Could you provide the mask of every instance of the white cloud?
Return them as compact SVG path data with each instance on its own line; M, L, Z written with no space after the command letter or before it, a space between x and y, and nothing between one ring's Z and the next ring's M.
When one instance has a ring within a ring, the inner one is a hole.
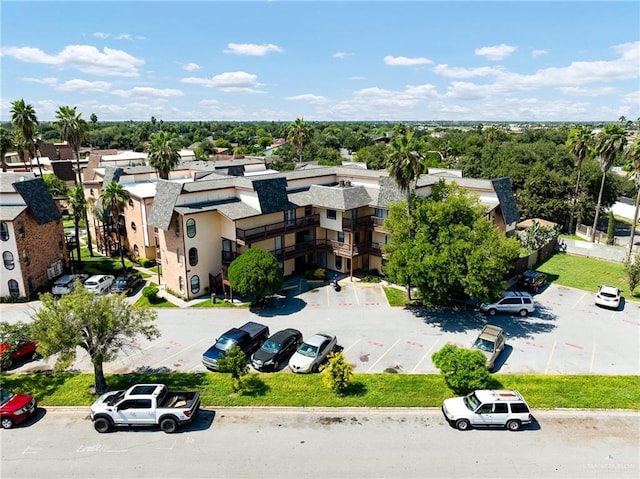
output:
M556 89L565 95L570 96L596 97L604 95L609 95L615 93L615 88L611 87L603 87L595 88L581 87L570 86L566 87L561 87Z
M130 34L120 34L114 37L117 40L132 40L132 35Z
M93 35L94 36L98 38L107 39L110 35L109 33L101 32L94 32Z
M312 94L299 94L301 95L289 96L284 99L288 100L303 101L307 101L313 104L319 104L326 103L330 100L326 97Z
M337 52L333 54L332 57L338 59L344 59L347 57L352 55L352 54L344 52Z
M160 98L164 99L184 96L182 90L165 88L166 89L160 89L149 87L134 87L134 88L127 90L118 89L111 92L112 94L127 98Z
M504 44L501 44L496 46L488 46L475 49L475 54L479 56L483 56L490 60L501 60L507 57L516 51L517 47L512 46Z
M482 77L498 75L504 71L501 67L477 67L473 68L457 67L451 67L446 64L439 64L432 70L436 73L449 78L463 78Z
M350 80L357 81L365 80L367 78L363 76L353 76L349 78Z
M532 52L532 58L537 58L544 55L548 54L548 51L547 51L543 49L534 49Z
M257 89L263 85L257 81L257 75L244 72L226 72L209 78L189 77L181 79L182 83L197 84L209 88L217 88L224 92L239 92L256 93L261 92Z
M263 56L269 53L274 52L283 52L282 48L276 45L272 44L261 44L261 45L249 43L250 44L244 44L228 43L228 49L223 52L237 55L256 56Z
M391 66L416 66L434 63L432 61L426 58L422 57L414 58L410 58L402 56L398 57L388 56L384 56L384 64Z
M44 78L22 78L23 81L34 83L42 84L46 85L53 86L58 84L58 79L54 77L48 77Z
M80 79L73 79L60 84L55 87L56 90L61 91L88 92L101 92L108 91L111 87L111 83L102 81L97 81L93 82Z
M31 63L52 65L62 69L69 68L74 68L85 73L103 76L115 76L132 77L139 76L138 68L144 64L144 60L139 59L123 51L104 47L102 51L93 46L87 45L68 45L55 55L47 54L38 48L26 47L3 47L2 53L24 62Z
M188 71L192 71L196 70L201 69L201 66L195 63L191 62L190 63L182 64L181 65L184 70Z

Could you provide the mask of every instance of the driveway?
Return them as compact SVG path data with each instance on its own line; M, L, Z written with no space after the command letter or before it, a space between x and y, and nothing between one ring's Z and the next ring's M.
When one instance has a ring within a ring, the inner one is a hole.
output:
M204 371L201 361L201 354L226 330L250 320L266 323L272 332L289 327L297 328L307 337L317 332L324 331L338 335L338 343L357 373L437 373L430 356L447 343L470 347L486 322L501 326L507 332L507 347L496 363L500 373L640 375L640 303L627 301L621 311L609 311L595 306L592 293L551 284L536 296L537 312L525 318L507 315L489 318L477 311L449 308L395 308L389 307L380 284L360 284L342 280L342 291L336 292L329 286L320 284L296 295L288 295L271 303L269 308L255 310L220 308L158 309L158 324L163 336L152 342L141 340L131 342L118 359L105 365L105 372L156 371ZM28 319L29 305L3 305L3 320ZM15 371L35 371L49 368L53 362L39 360L20 365ZM83 371L93 371L88 359L82 351L73 367Z

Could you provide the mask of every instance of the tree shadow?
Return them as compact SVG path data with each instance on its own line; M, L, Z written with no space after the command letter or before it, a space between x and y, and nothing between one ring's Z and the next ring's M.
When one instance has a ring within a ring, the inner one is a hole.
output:
M349 384L340 394L341 396L346 397L360 397L365 396L368 392L368 388L364 383L356 381Z
M299 312L304 309L307 305L305 301L299 298L290 298L278 296L267 298L263 304L259 306L252 306L250 309L251 312L261 317L288 316Z
M258 397L259 396L265 396L271 389L259 376L258 374L252 373L243 378L242 377L241 394L244 396Z

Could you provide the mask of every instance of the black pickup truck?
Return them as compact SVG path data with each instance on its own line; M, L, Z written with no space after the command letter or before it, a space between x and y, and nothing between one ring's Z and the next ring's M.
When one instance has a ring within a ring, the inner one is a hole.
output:
M265 325L254 322L248 322L239 328L232 328L219 337L213 345L203 353L202 361L204 366L209 370L216 371L218 359L223 355L236 344L244 353L248 359L254 351L255 352L269 336L269 328Z

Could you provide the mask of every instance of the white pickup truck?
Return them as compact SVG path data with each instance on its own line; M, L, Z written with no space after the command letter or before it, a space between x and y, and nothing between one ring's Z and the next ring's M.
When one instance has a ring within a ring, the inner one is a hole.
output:
M127 390L113 391L102 394L92 405L90 417L94 424L94 428L100 433L105 433L117 426L146 426L159 425L162 430L167 433L174 433L180 425L193 421L200 407L200 400L199 395L196 391L186 392L169 391L164 384L136 384Z

